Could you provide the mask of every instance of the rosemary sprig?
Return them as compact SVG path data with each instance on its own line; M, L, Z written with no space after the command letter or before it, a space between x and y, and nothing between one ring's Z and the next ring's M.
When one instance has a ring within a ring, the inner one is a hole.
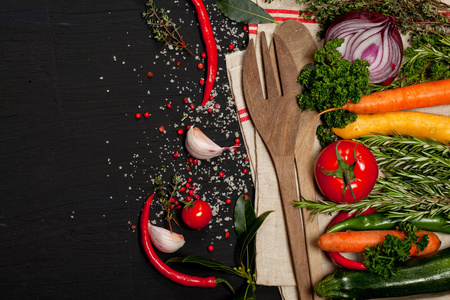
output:
M172 233L172 229L171 222L172 220L179 226L178 222L174 219L173 208L173 204L172 204L174 197L179 189L178 185L181 182L178 176L174 175L169 185L171 189L168 192L168 190L160 176L155 177L155 189L156 193L160 196L159 202L165 213L169 224L170 230Z
M302 208L307 208L315 214L320 213L325 213L329 214L338 211L363 211L371 207L380 212L385 212L388 217L395 218L404 221L411 219L418 219L442 213L450 219L450 146L441 142L394 134L393 136L381 135L373 135L361 137L357 140L369 148L374 155L383 174L377 181L372 192L362 201L346 204L335 203L325 200L311 201L307 200L294 202L295 206Z
M146 20L147 24L152 30L153 36L157 41L162 42L167 45L187 50L191 55L192 53L187 47L183 39L178 30L179 29L169 16L167 11L163 8L158 9L155 5L153 0L147 0L146 5L146 10L142 12L142 17Z

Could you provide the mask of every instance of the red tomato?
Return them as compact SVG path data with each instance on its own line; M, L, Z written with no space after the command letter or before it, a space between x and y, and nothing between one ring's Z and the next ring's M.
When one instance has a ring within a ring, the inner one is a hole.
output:
M193 200L193 206L186 206L182 211L182 218L185 224L191 228L196 229L200 229L206 226L210 221L212 217L212 211L210 205L206 202L202 200Z
M370 193L374 186L378 177L378 166L374 156L367 147L355 141L341 140L328 145L320 154L316 163L315 170L315 178L320 190L326 198L332 201L340 203L350 203L359 201L363 199Z

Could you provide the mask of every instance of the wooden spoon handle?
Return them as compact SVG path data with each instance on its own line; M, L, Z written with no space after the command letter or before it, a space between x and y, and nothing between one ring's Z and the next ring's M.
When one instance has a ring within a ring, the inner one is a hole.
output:
M277 157L272 157L274 163L281 195L282 203L290 250L299 299L304 300L309 299L313 299L313 291L311 285L307 251L301 211L293 206L293 201L298 199L296 178L294 162L294 156L281 156Z

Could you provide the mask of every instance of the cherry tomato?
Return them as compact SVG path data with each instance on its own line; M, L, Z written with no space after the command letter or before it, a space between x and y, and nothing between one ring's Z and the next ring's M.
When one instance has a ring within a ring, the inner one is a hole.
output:
M196 229L200 229L206 226L210 221L212 217L212 211L210 205L206 202L202 200L192 200L193 206L187 205L182 211L182 218L185 224L191 228Z
M378 177L378 167L375 158L368 148L358 142L346 140L340 140L329 145L320 153L315 166L315 178L320 190L325 197L330 200L339 203L350 203L359 201L365 198L372 190Z

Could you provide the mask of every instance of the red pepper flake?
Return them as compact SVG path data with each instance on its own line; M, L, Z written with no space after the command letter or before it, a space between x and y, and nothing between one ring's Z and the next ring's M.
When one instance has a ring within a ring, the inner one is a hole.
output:
M240 143L240 139L236 138L235 141L236 144L239 144Z
M160 126L158 129L159 131L163 133L165 130L164 126Z
M203 69L204 66L203 63L198 63L197 67L198 65L198 69Z
M184 187L180 187L180 191L183 192L187 189Z
M188 166L186 166L185 169L188 173L190 171L190 167Z
M188 183L192 182L192 178L190 176L187 180Z
M152 78L154 74L152 72L148 72L147 75L147 77L151 78L151 76Z
M195 166L196 165L198 164L198 159L195 158L193 162Z
M177 66L180 66L181 64L180 60L179 62L178 60L176 63Z
M214 100L214 96L211 95L209 98L209 100L212 100L210 101Z
M245 157L244 161L247 161L245 162L249 161L249 157L247 157L249 156Z
M205 81L202 79L198 81L200 82L199 83L202 85L204 85Z
M170 209L172 210L176 207L174 205L170 205L169 208Z
M176 151L173 155L173 157L177 158L178 156L179 158L179 153L177 152Z
M191 126L189 125L187 125L186 128L186 130L189 130ZM195 107L195 106L194 105L194 107Z
M183 47L187 44L183 41L180 42L181 46L183 46Z
M140 113L136 113L135 115L136 119L140 119L141 118L141 114Z
M234 49L234 45L232 44L231 43L228 47L229 50L233 50Z
M249 29L248 28L245 24L243 27L243 31L245 32Z
M185 184L185 187L188 189L190 187L190 183L189 182Z
M188 164L193 164L193 158L188 158L187 161ZM189 183L189 178L188 181Z
M195 107L194 103L191 103L190 105L190 109L193 110L195 109Z
M178 135L182 135L184 133L183 129L178 129L177 132Z
M136 226L135 225L131 225L131 229L134 230L136 229Z
M150 116L149 112L145 112L144 115L145 118L148 118Z
M189 190L188 194L191 196L195 195L194 194L194 190L190 189L192 190Z
M186 196L184 197L185 201L189 201L188 202L192 200L193 199L189 196Z
M210 108L209 107L207 111L209 112L207 113L212 113L214 111Z
M189 99L185 97L184 99L183 97L183 102L187 104L189 100Z
M174 203L176 206L179 206L179 201L177 200L175 200Z
M226 204L231 204L231 199L227 198L229 199L226 199L226 202L225 200Z
M191 187L192 190L194 190L198 187L194 185L194 186Z
M225 175L226 174L222 171L220 171L219 174L220 177L224 177Z
M196 200L200 199L200 195L198 194L194 194L193 198L194 196L194 200L195 198Z
M248 169L244 168L242 171L243 174L247 174L248 173Z
M217 108L219 107L217 103L214 105L214 108L218 109Z
M204 52L202 52L201 55L202 58L206 58L206 53Z
M249 198L247 194L244 195L244 200L248 200L248 198Z
M172 196L169 201L170 203L174 203L175 201L175 200Z
M177 205L176 207L177 209L181 209L181 205Z
M172 107L171 103L168 103L167 102L166 107L170 109L171 107L172 109Z
M224 238L229 238L230 234L228 231L226 232L225 232L224 236L226 237Z
M212 252L214 249L213 245L209 245L208 247L208 251Z

